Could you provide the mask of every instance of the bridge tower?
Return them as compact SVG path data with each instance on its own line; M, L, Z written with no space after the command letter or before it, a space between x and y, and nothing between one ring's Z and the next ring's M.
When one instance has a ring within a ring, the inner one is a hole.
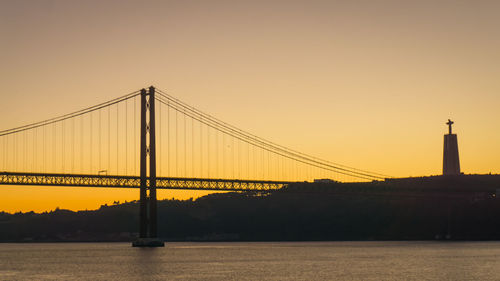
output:
M458 149L457 135L452 133L452 125L454 122L449 119L448 120L447 124L449 128L449 133L446 135L444 135L444 140L443 163L443 175L460 175L460 167Z
M147 92L145 88L141 90L141 122L140 147L140 237L131 244L135 247L163 247L165 243L157 238L157 209L156 186L156 151L155 128L155 89L152 85ZM148 167L148 159L149 161L149 170Z

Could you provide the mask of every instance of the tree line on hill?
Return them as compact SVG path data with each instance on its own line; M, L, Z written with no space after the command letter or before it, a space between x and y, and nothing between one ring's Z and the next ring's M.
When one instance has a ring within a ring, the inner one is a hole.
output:
M337 183L325 184L302 183L277 192L229 193L212 194L193 200L158 200L158 236L168 241L307 241L330 240L418 240L451 239L467 240L500 239L500 200L493 198L451 198L434 196L418 196L404 192L398 195L373 192L341 192L354 189ZM58 209L40 214L31 212L14 214L0 213L0 242L65 241L132 241L137 235L139 224L139 203L136 201L102 207L97 210L76 212Z

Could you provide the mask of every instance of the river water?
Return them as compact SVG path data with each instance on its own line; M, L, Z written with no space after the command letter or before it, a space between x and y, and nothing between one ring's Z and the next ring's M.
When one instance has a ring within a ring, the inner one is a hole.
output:
M0 244L0 280L500 280L500 242L276 242L263 243L229 242L227 243L166 243L165 248L132 248L129 243L44 243L22 244Z

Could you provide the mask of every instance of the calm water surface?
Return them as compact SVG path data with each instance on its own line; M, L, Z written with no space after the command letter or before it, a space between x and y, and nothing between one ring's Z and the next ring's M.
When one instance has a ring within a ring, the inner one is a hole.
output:
M145 249L131 247L129 243L66 243L44 244L0 244L0 280L500 280L500 242L305 242L285 243L167 243L165 248Z

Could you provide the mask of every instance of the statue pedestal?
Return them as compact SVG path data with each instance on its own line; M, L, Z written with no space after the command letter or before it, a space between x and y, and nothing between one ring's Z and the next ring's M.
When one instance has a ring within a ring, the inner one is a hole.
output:
M138 238L137 240L132 242L132 246L135 247L164 247L164 242L161 240L157 238Z
M448 134L444 136L444 140L443 163L443 175L460 175L460 167L458 149L457 134Z

